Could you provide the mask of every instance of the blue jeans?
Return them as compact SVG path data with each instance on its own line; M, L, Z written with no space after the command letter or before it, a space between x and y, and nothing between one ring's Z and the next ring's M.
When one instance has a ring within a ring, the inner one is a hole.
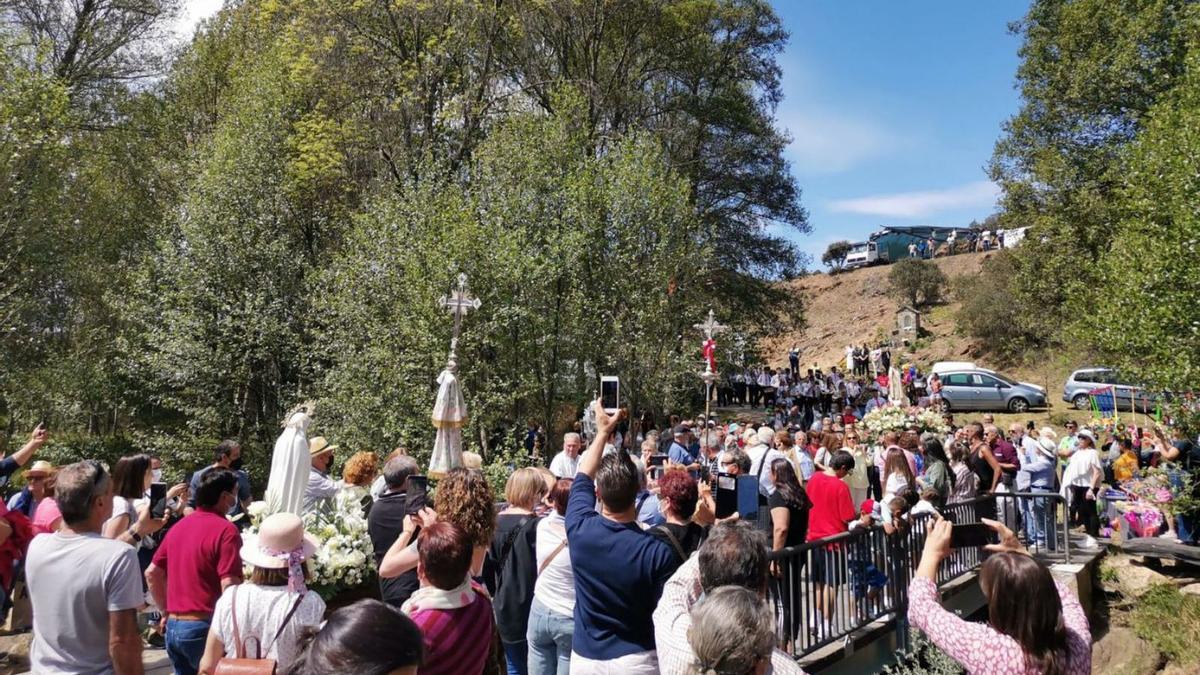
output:
M531 607L527 633L529 675L569 675L574 623L572 616L558 614L547 608L535 598Z
M523 641L519 643L502 643L505 655L507 667L506 671L507 675L528 675L527 661L528 649L527 642Z
M1045 547L1048 541L1047 524L1048 515L1047 511L1049 504L1047 499L1034 498L1021 500L1022 512L1025 527L1026 543L1031 546ZM1027 492L1051 494L1047 488L1034 486L1029 488ZM1051 532L1048 536L1053 537L1055 533Z
M204 654L210 623L206 621L184 620L168 618L165 639L166 651L177 675L197 675L201 659Z

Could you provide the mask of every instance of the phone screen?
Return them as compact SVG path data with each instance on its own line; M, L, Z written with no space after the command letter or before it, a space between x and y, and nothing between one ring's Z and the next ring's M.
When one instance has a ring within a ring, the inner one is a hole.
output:
M720 518L725 518L736 512L738 504L737 495L737 480L735 475L720 473L717 477L717 488L715 496L715 517Z
M166 509L166 503L167 487L166 483L156 482L151 484L150 492L151 518L160 519L165 515Z
M601 395L602 407L607 411L613 411L617 409L619 404L619 399L618 395L619 389L619 381L615 378L610 379L602 379L601 384Z
M655 454L650 456L650 467L663 467L669 455Z
M428 503L428 477L420 475L414 475L409 477L407 483L405 513L408 515L417 515Z
M973 524L953 525L951 539L951 548L967 548L980 547L990 544L998 543L998 536L994 530L982 523L971 523Z

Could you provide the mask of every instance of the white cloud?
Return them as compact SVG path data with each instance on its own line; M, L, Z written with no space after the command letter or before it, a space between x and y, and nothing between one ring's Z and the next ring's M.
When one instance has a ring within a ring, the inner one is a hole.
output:
M181 8L173 29L176 34L184 38L190 38L194 32L199 21L214 15L222 8L224 0L185 0Z
M843 172L902 147L900 140L877 123L870 120L814 109L782 111L778 121L794 139L787 150L796 173L823 174Z
M898 218L920 218L955 209L993 206L1000 193L999 187L990 181L978 181L953 188L869 196L830 202L829 209L834 212Z

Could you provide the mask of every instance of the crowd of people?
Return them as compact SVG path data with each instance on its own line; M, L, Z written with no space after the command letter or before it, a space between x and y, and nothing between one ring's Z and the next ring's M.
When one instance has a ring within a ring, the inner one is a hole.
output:
M851 551L818 542L865 527L900 540L916 517L931 516L924 555L910 588L910 621L973 671L987 630L1008 636L985 644L1002 658L1024 657L1037 668L1010 672L1086 672L1088 629L1077 604L1025 550L1054 546L1052 494L1062 492L1077 525L1096 537L1100 488L1162 462L1188 472L1200 469L1200 449L1177 434L1119 428L1104 436L1070 422L1062 433L1028 424L999 429L988 416L960 427L944 414L945 434L898 429L870 439L859 421L867 405L822 406L818 397L777 405L752 423L672 418L666 429L637 428L595 404L590 437L568 432L547 466L516 469L496 496L474 454L437 481L435 493L413 507L429 486L417 462L401 448L379 461L372 452L357 453L344 462L340 481L331 476L338 447L321 437L309 439L309 475L301 513L275 512L248 532L252 491L236 441L216 445L211 462L151 499L163 480L162 462L145 454L123 457L110 468L91 460L60 467L33 458L48 436L40 426L21 449L0 461L0 480L29 465L0 522L5 591L23 584L32 607L34 672L141 672L142 640L160 637L176 673L214 673L235 660L272 661L280 673L393 672L450 673L797 673L796 635L828 638L848 595L864 603L880 600L889 570ZM308 561L318 549L302 518L351 488L363 496L380 600L365 600L331 611L313 589ZM957 502L974 503L974 515L994 528L1001 542L980 572L993 615L987 625L967 625L938 607L934 582L948 545L942 515ZM722 515L713 484L719 475L750 482L751 500ZM1181 515L1168 533L1190 543L1197 529ZM1048 498L1006 502L982 498L1007 492L1044 493ZM1024 606L1012 607L1009 589L1029 596ZM806 558L787 558L796 547L807 548ZM998 521L1020 524L1016 535Z

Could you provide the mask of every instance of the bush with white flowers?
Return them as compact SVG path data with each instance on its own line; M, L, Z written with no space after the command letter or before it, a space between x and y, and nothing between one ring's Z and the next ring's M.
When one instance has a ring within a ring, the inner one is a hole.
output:
M309 586L327 600L342 592L360 587L371 579L374 573L372 562L373 550L363 509L362 500L366 493L365 489L352 487L341 490L327 507L306 513L303 518L306 531L319 540L319 547L309 561L311 580ZM247 532L255 533L266 512L266 502L253 502L248 509L252 524Z

